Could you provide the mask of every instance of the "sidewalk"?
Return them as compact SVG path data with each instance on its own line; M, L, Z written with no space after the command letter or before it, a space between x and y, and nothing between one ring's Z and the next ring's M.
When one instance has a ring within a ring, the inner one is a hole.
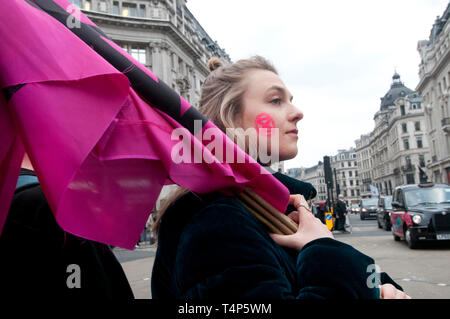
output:
M151 299L151 276L156 250L156 245L147 243L138 246L133 250L129 250L117 247L113 249L114 253L121 264L132 289L136 299Z

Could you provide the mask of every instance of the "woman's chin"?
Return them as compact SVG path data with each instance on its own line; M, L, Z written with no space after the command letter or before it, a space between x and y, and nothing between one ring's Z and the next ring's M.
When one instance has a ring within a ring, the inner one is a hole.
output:
M284 161L292 159L296 157L298 153L298 149L296 147L294 151L294 148L292 151L288 152L284 152L279 154L279 161Z

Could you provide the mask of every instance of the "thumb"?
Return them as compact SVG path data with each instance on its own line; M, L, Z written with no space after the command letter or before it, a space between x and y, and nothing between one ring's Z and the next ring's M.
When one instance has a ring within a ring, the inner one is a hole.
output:
M291 236L289 235L285 235L273 234L274 233L270 234L270 235L275 242L281 246L286 246L284 245L288 242L288 238L287 237Z

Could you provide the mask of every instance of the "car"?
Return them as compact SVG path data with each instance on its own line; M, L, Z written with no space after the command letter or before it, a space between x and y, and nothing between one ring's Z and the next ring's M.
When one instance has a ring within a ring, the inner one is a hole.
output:
M352 204L350 208L349 206L348 212L351 213L356 214L360 212L360 208L358 204Z
M377 215L377 211L378 197L374 197L370 198L364 198L360 200L360 219L363 220L370 218L376 219Z
M418 247L420 242L433 241L450 241L450 186L445 184L423 183L425 184L418 184L399 186L395 188L392 203L392 209L390 217L394 240L398 241L404 238L409 248L414 249Z
M387 231L391 231L390 211L392 210L391 201L392 203L392 196L388 195L390 196L380 196L378 202L377 215L377 219L378 227L383 229Z

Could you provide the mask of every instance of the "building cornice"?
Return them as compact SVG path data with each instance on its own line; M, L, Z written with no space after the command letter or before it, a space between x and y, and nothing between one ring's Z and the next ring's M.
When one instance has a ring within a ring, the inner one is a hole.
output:
M171 37L180 47L186 51L188 55L192 56L195 64L206 77L209 73L209 70L206 64L201 61L203 52L201 52L192 45L189 41L176 27L173 23L167 20L159 20L134 17L126 17L92 11L83 11L94 23L98 24L125 27L134 28L143 30L148 29L157 30Z
M446 50L445 55L439 59L438 63L434 66L432 70L424 73L419 82L417 86L415 91L422 93L423 90L433 77L441 71L448 63L447 63L450 57L450 50ZM444 39L433 44L433 48L424 54L422 59L426 65L427 60L435 58L436 53L443 43ZM446 30L448 27L446 25L444 34L441 35L441 40L448 36L449 32Z

